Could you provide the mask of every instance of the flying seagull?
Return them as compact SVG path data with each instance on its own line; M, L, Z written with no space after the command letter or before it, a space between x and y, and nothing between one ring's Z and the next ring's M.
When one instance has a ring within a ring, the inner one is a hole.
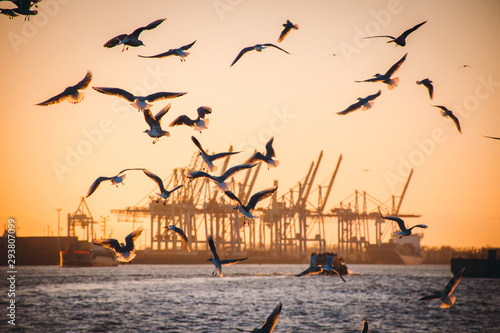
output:
M217 168L213 163L215 160L228 156L240 153L241 152L225 152L209 155L203 148L201 144L196 138L197 137L192 136L191 138L193 142L198 148L200 151L199 155L201 156L206 165L209 172L214 172L218 169Z
M9 17L9 19L13 19L13 18L18 16L13 9L0 9L0 14L1 14L5 15Z
M135 96L127 91L119 88L99 87L93 87L93 89L97 91L106 95L118 96L125 99L130 102L130 105L140 111L144 111L144 110L152 107L154 102L159 100L170 99L182 96L186 94L186 92L159 92L155 93L145 96Z
M266 154L264 156L263 154L259 152L255 152L245 163L253 163L257 161L262 161L266 163L269 170L269 167L276 167L279 165L279 161L272 158L276 156L275 151L273 147L273 143L274 137L271 137L265 146L266 150Z
M286 23L283 24L284 29L283 30L280 34L279 39L278 37L278 42L282 42L284 39L292 29L296 30L300 28L299 27L297 24L293 24L290 20L287 20Z
M459 133L461 133L461 129L460 124L458 118L454 115L452 111L443 106L435 105L431 105L433 106L441 109L441 113L443 117L449 117L454 123Z
M284 52L288 54L290 54L290 53L279 47L273 44L269 43L264 43L266 44L258 44L249 47L243 48L234 60L230 66L231 67L246 53L253 50L260 52L268 47L273 47Z
M238 202L240 204L235 208L244 216L251 219L255 218L250 211L255 209L256 204L260 201L265 199L269 197L276 191L277 187L272 187L253 194L245 206L240 200L233 192L229 191L224 192L229 198Z
M186 125L195 128L193 129L200 132L204 129L207 129L209 122L209 118L205 119L205 116L212 113L212 109L207 106L202 106L197 109L198 117L194 120L185 115L182 115L177 118L169 125L170 127L182 125Z
M188 239L183 230L173 225L168 225L170 226L164 227L171 231L175 232L180 237L187 252L190 253L189 244L189 243Z
M248 259L248 257L243 258L239 259L230 259L220 260L218 255L216 249L212 235L211 234L208 238L208 242L212 253L214 258L210 258L206 261L209 261L213 263L215 267L215 269L212 274L212 276L216 276L217 275L221 277L223 276L222 267L224 265L230 265L235 264L244 260Z
M187 52L184 52L189 49L195 44L196 40L190 44L175 49L171 49L163 53L151 56L145 56L139 55L139 57L146 58L162 58L174 55L180 57L180 61L183 62L187 59L184 59L191 53Z
M404 32L399 36L397 38L392 36L387 35L379 36L374 36L364 37L365 39L368 38L376 38L381 37L385 38L389 38L392 39L386 43L390 43L393 42L397 45L404 47L406 44L406 39L409 34L416 30L421 26L427 22L428 21L425 21L421 23L416 25L412 28L407 30Z
M363 324L361 333L368 333L369 331L368 323L366 319L363 319Z
M391 90L398 85L399 81L399 77L394 78L390 78L401 66L406 59L408 53L406 53L401 59L392 66L391 67L385 74L378 74L380 73L375 74L373 78L362 81L354 81L357 82L382 82L388 85L388 89Z
M163 136L170 136L169 132L162 129L161 126L161 118L170 110L171 104L169 103L154 116L153 116L149 108L143 111L145 120L151 129L144 130L144 133L147 133L150 137L155 138L152 143L154 144Z
M345 282L347 282L345 280L339 271L333 267L332 267L328 265L321 265L317 266L311 266L302 272L294 276L299 277L310 275L324 273L331 275L336 274Z
M187 173L186 177L192 180L201 177L205 177L213 180L216 184L217 188L223 191L228 191L229 189L228 184L225 183L225 180L237 172L254 167L257 164L255 163L251 164L243 164L232 167L227 170L220 176L214 176L210 175L205 172L201 171L192 171Z
M79 82L76 85L68 87L61 93L43 102L37 104L37 105L44 106L55 104L66 100L67 101L73 104L77 104L84 99L84 93L80 91L87 88L92 79L92 75L91 71L87 71L85 77Z
M8 9L6 15L8 15L10 19L19 15L16 14L25 15L25 21L30 20L30 16L33 15L37 15L39 11L35 10L31 10L31 8L34 4L36 8L37 6L38 8L37 3L41 1L41 0L34 1L20 0L12 0L10 1L18 7L13 9ZM6 10L1 10L4 11Z
M462 277L465 267L456 274L451 278L444 288L440 291L435 291L431 294L423 297L418 300L426 300L439 299L441 302L440 308L448 308L452 306L455 302L456 298L455 296L450 296L453 292L457 285L460 281Z
M424 85L427 89L429 94L429 96L432 101L433 97L433 94L434 90L431 79L426 78L425 79L418 81L416 81L416 84L420 85Z
M170 197L171 193L183 186L182 184L169 191L165 189L163 182L160 177L146 169L143 169L143 172L151 179L157 184L160 190L160 193L155 193L159 196L164 199L168 199ZM165 206L165 201L163 203ZM159 200L156 202L159 203Z
M368 96L364 98L358 97L358 102L354 103L344 110L340 112L336 112L340 115L345 115L359 109L363 110L367 110L371 108L373 106L374 102L373 102L377 97L381 95L381 90L380 90L376 93Z
M402 238L403 236L407 236L411 235L412 231L412 229L416 227L421 228L427 228L427 225L419 224L407 229L404 222L401 218L394 216L383 216L381 213L381 217L385 219L391 220L397 223L400 229L400 231L395 233L401 236L398 238Z
M135 251L134 241L140 236L143 230L142 226L137 229L128 235L125 239L125 244L121 243L121 244L115 239L110 239L94 240L93 243L97 245L105 247L111 249L115 252L117 256L117 260L123 263L127 262L131 262L136 256Z
M90 187L87 193L86 197L88 197L96 191L96 190L103 181L111 181L111 185L116 185L118 188L118 184L122 183L126 176L125 171L132 170L145 170L141 168L129 168L127 169L121 170L117 175L109 177L102 176L97 178Z
M282 308L282 304L280 301L268 317L264 323L260 328L256 328L252 330L245 330L237 328L238 331L245 332L269 333L273 332L273 331L277 324Z
M144 46L143 42L139 39L139 35L145 30L151 30L155 28L167 19L164 18L163 19L159 19L147 25L148 26L138 28L130 34L121 34L111 39L104 44L104 47L111 48L121 44L123 44L122 52L130 46L135 47Z

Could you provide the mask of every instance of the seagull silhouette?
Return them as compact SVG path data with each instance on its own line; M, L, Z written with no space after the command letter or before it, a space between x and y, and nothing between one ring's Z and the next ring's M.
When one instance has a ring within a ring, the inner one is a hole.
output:
M273 47L284 52L288 54L290 54L290 53L279 47L273 44L269 43L264 43L266 44L258 44L249 47L243 48L231 64L230 67L231 67L246 53L254 50L258 52L260 52L265 49L269 47Z
M407 229L404 222L401 218L394 216L383 216L381 213L381 217L392 221L397 222L398 225L401 231L395 233L401 236L398 238L402 238L403 236L407 236L411 235L412 231L412 229L416 227L421 228L427 228L427 226L422 224L420 224L410 227L412 228Z
M139 57L146 58L162 58L174 55L180 57L180 61L184 63L185 59L190 53L185 51L189 49L195 44L196 40L190 44L175 49L171 49L167 51L166 52L151 56L145 56L139 55Z
M189 243L188 239L183 230L173 225L168 225L170 226L164 227L171 231L175 232L180 237L187 252L190 253L189 244Z
M397 37L389 36L390 35L374 36L364 37L365 39L372 38L377 38L381 37L385 38L389 38L392 39L386 43L390 43L393 42L397 45L404 47L406 44L406 39L409 34L416 30L421 26L427 22L428 21L421 22L423 23L418 24L402 33L401 35Z
M296 30L300 28L299 27L297 24L293 24L290 20L287 20L283 25L284 28L280 34L279 39L278 37L278 42L282 42L284 39L292 29Z
M230 265L235 264L244 260L248 259L248 257L237 259L230 259L220 260L219 256L218 256L217 252L212 235L211 234L208 238L208 240L209 246L213 255L213 257L208 259L207 261L209 261L213 263L215 267L215 269L212 274L212 276L216 276L217 275L221 277L223 276L222 267L224 265Z
M368 323L366 319L363 319L363 324L361 333L368 333L369 331Z
M382 82L388 85L388 89L391 90L398 85L399 81L399 77L394 78L390 78L401 66L406 59L408 53L406 53L401 59L392 66L391 67L385 74L378 74L380 73L375 74L373 78L362 81L354 81L357 82Z
M118 88L102 87L93 87L93 89L101 93L106 95L117 96L125 99L130 102L130 105L140 111L151 108L154 104L149 104L155 102L159 100L170 99L182 96L186 94L186 92L159 92L155 93L145 96L136 96L123 89Z
M441 302L440 308L448 308L452 306L455 302L456 298L455 296L450 296L460 281L462 277L465 267L464 267L451 278L444 288L440 291L435 291L431 294L423 297L418 300L426 300L439 299Z
M433 94L434 90L431 79L426 78L425 79L418 81L416 81L416 84L420 85L424 85L427 89L429 94L429 96L432 101L433 97Z
M443 117L449 117L454 123L456 127L460 134L461 134L461 129L460 124L458 118L454 115L452 111L443 106L435 105L431 105L433 106L441 109L441 113Z
M243 164L232 167L227 170L220 176L214 176L210 175L205 172L201 171L192 171L187 173L186 177L192 180L201 177L205 177L210 179L215 182L218 189L224 191L229 191L229 186L225 182L226 179L237 172L254 167L257 164L255 163L251 164Z
M118 186L118 184L122 183L126 176L125 171L132 170L145 170L142 168L130 168L122 170L117 174L117 175L109 177L102 176L97 178L90 187L87 193L86 197L88 197L96 191L96 190L103 181L111 181L111 184L114 185Z
M130 34L121 34L112 38L104 44L104 47L109 48L115 47L115 46L123 44L122 52L127 49L128 51L129 46L133 47L144 46L143 42L139 39L139 35L145 30L151 30L155 28L167 19L163 18L163 19L159 19L152 22L146 26L138 28Z
M321 265L317 266L311 266L302 272L298 274L294 275L297 277L300 277L309 275L325 273L330 275L337 274L345 283L346 281L345 280L339 271L333 267L332 267L328 265Z
M159 196L164 199L168 199L170 197L171 193L182 187L184 185L179 185L170 191L166 190L164 186L163 182L160 177L150 171L146 169L143 169L143 172L151 179L157 184L160 190L160 193L155 193ZM159 199L155 202L159 203ZM163 203L165 206L165 201Z
M105 247L111 249L115 252L117 256L117 260L123 263L127 262L131 262L136 256L135 251L134 241L140 236L143 230L142 226L137 229L128 235L125 239L125 244L121 243L121 244L115 239L110 239L94 240L93 243L97 245Z
M201 156L206 165L209 172L214 172L218 169L217 168L213 163L215 160L228 156L240 153L240 151L236 152L225 152L209 155L211 154L206 153L201 144L196 138L197 137L192 136L191 138L193 142L198 148L200 151L199 155Z
M381 95L381 90L380 90L376 93L368 96L364 98L358 97L358 102L354 103L344 110L340 112L336 113L340 115L345 115L349 113L353 112L359 109L363 110L367 110L371 108L374 104L374 100Z
M170 127L182 125L186 125L201 133L202 129L207 129L209 122L209 118L205 119L206 115L212 113L212 109L207 106L202 106L197 109L198 117L194 120L185 115L182 115L177 118L169 125Z
M170 136L169 132L162 129L161 126L161 119L169 110L171 106L170 102L168 105L167 105L154 116L153 116L149 108L143 111L145 120L148 125L149 125L150 129L143 130L145 134L146 132L150 137L155 138L152 143L154 144L163 136Z
M252 330L245 330L237 328L238 331L245 332L269 333L273 332L273 331L277 324L282 308L282 304L280 301L268 317L264 323L260 328L256 328Z
M265 146L266 150L266 154L264 156L263 154L259 152L255 152L252 156L245 161L245 163L253 163L257 161L262 161L266 163L269 170L269 167L276 167L279 165L279 161L274 159L272 159L276 156L275 151L273 147L273 143L274 137L271 137Z
M272 187L253 194L245 206L240 200L233 192L229 191L224 192L229 198L238 202L240 204L234 208L238 210L242 215L248 218L253 219L255 218L250 211L255 209L256 204L261 201L269 197L276 191L277 187Z
M77 104L84 99L84 93L80 91L87 88L90 83L92 79L92 75L91 71L88 71L83 79L75 85L68 87L61 93L43 102L36 104L42 106L46 106L62 102L63 101L67 101L73 104Z

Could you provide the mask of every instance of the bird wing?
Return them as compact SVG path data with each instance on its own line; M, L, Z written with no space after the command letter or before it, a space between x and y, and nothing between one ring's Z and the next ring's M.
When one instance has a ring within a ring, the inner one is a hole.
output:
M404 222L401 218L393 216L385 216L381 215L382 218L390 220L397 222L399 227L401 231L407 230Z
M184 246L187 252L190 253L190 251L188 243L189 243L188 239L183 230L175 226L171 225L167 227L168 229L173 231L180 236Z
M377 93L370 95L365 98L367 101L371 101L375 99L381 95L381 91L380 89Z
M65 91L53 97L52 97L45 101L37 104L35 105L46 106L59 103L65 100L69 95L65 89Z
M249 163L245 164L241 164L230 168L219 177L224 180L226 179L237 172L242 170L251 168L255 166L256 164L257 163L250 164L252 163Z
M427 22L428 21L425 21L423 22L419 24L418 24L402 33L402 35L400 37L406 38L409 34L416 30L421 26Z
M95 192L95 191L103 181L110 180L114 178L115 177L98 177L92 184L89 189L87 193L86 197L88 197Z
M107 41L103 46L107 48L111 48L120 44L124 39L128 37L128 35L126 34L121 34L119 35L114 37Z
M433 91L434 91L432 83L433 82L428 79L425 79L421 81L418 81L427 88L431 101L433 98Z
M259 161L264 161L266 160L264 155L262 153L258 152L256 152L249 158L244 162L247 163L254 163L256 161L261 160Z
M131 103L135 101L136 97L132 94L128 92L125 90L119 88L101 87L93 87L93 89L99 92L107 95L118 96L123 98L127 100Z
M92 79L93 76L91 71L87 71L87 72L84 78L78 83L73 87L77 89L79 90L87 88Z
M212 109L210 107L206 106L202 106L197 109L198 116L202 119L208 114L210 114L212 113Z
M208 240L209 246L213 255L215 260L218 261L219 261L219 257L217 253L217 251L214 242L213 237L211 234L208 238Z
M183 46L178 49L184 51L185 51L191 48L196 42L196 39L195 41L189 44Z
M268 317L262 326L259 331L262 332L267 332L271 333L273 331L277 324L282 308L282 304L280 301Z
M285 27L280 34L279 39L278 37L278 42L279 42L283 41L286 36L287 36L290 31L292 27L292 26L287 23L286 25L285 23Z
M201 144L197 139L196 137L192 136L191 139L193 142L198 148L202 153L206 155L206 153L203 148Z
M483 135L483 137L490 138L491 139L500 140L500 137L496 137L488 136Z
M344 110L340 112L337 112L337 114L342 115L344 115L352 112L357 110L363 106L363 102L361 101L357 101L359 102L354 103Z
M408 53L406 53L401 59L392 66L391 67L386 73L385 76L388 78L390 78L401 66L406 59Z
M462 277L465 267L464 267L451 278L442 291L442 293L446 295L447 296L451 295L456 287L460 281Z
M111 249L117 253L121 252L121 250L119 242L115 239L105 239L101 240L94 240L93 243L100 246Z
M140 227L125 237L125 242L126 246L129 250L133 250L134 248L134 242L141 234L143 230L143 228L142 226Z
M321 268L317 266L310 266L305 270L300 273L295 275L296 277L300 277L309 275L314 274L318 274L321 272Z
M131 38L135 38L137 39L141 33L145 30L151 30L155 28L165 20L166 19L160 19L156 20L147 25L148 26L138 28L131 33L130 36Z
M177 190L182 187L184 186L182 184L175 187L175 188L170 191L167 191L171 193Z
M395 39L396 39L395 37L387 35L381 35L379 36L372 36L364 37L364 39L377 38L390 38L394 40Z
M332 269L330 270L325 270L328 272L332 274L336 274L344 281L342 282L346 282L346 281L343 277L341 273L336 269L333 267L329 267Z
M267 198L273 194L276 191L277 187L272 187L253 194L249 200L247 207L248 210L253 210L258 202Z
M194 121L187 116L185 115L181 115L172 122L169 126L171 127L181 125L194 126Z
M460 133L461 133L461 129L460 124L458 119L454 114L450 112L449 116L452 120L454 123L456 127L459 132Z
M162 53L150 56L137 55L139 56L137 57L146 58L162 58L170 56L175 54L176 49L171 49L167 51Z
M428 226L423 224L419 224L412 227L413 228L417 227L420 228L428 228Z
M161 122L161 118L170 110L171 106L171 104L169 103L158 112L155 116L156 121L160 124Z
M242 202L240 200L233 192L228 190L229 191L224 191L224 192L226 195L227 196L231 199L237 201L242 207L244 206Z
M186 92L158 92L149 95L145 97L146 100L150 102L154 102L158 100L169 99L179 97L186 94Z
M231 67L246 53L255 49L256 47L256 45L253 46L244 48L243 48L236 57L233 61L230 66Z
M210 154L210 158L213 162L214 161L221 158L232 155L237 154L242 152L240 151L236 152L223 152L211 155Z
M205 177L209 178L213 180L213 177L205 172L203 171L192 171L187 173L186 177L190 179L195 179L201 177Z
M265 149L266 147L266 152L265 157L270 158L275 157L275 151L273 147L273 143L274 137L271 137L269 141L266 144Z
M290 54L290 53L283 49L271 43L266 43L264 44L263 45L263 46L268 47L273 47L282 51L288 54Z
M144 169L143 172L158 185L159 188L162 193L166 191L164 187L162 179L160 177L146 169Z
M441 297L440 293L438 291L437 293L433 293L422 297L418 300L420 301L421 300L427 300L440 299Z
M369 79L363 80L359 80L353 82L359 83L366 82L377 82L382 80L379 78L371 78Z
M243 258L235 259L230 259L220 260L221 265L232 265L247 259L249 258L247 257Z
M155 118L152 114L150 110L151 109L145 109L143 112L146 123L147 123L152 130L154 126L155 127L159 125L158 124Z
M450 112L450 109L449 111L446 107L439 105L433 105L431 106L439 108L443 111L446 112Z

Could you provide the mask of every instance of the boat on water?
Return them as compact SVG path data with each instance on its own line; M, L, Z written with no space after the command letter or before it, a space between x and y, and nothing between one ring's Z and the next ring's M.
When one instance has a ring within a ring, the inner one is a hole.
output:
M463 274L464 277L499 278L500 278L500 257L499 259L500 249L490 249L484 248L479 251L473 252L457 252L451 260L451 271L454 275L463 268L465 267L465 270Z
M386 243L381 243L380 245L374 244L370 244L366 246L365 250L363 263L383 264L412 265L418 265L423 262L424 258L420 245L420 241L424 236L420 233L416 233L400 238L396 235L393 235L391 239Z
M71 242L69 247L65 250L60 251L60 267L101 267L116 266L120 263L116 259L115 253L109 249L97 246L92 243L84 241Z

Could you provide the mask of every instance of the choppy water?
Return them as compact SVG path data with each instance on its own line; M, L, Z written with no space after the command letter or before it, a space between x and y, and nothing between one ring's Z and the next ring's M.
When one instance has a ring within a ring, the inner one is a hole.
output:
M285 273L299 273L305 265L237 265L224 267L224 278L212 278L213 265L178 266L164 265L131 265L107 268L18 267L16 303L16 325L13 331L24 332L236 332L235 328L251 329L260 326L280 300L284 305L275 332L360 332L363 318L368 318L371 332L500 332L500 280L463 278L454 293L458 301L449 309L439 309L439 301L418 302L418 298L445 285L451 276L448 266L404 266L350 265L348 269L361 274L346 276L347 283L343 283L338 277L324 276L312 276L297 278ZM0 305L3 310L0 326L1 331L12 330L5 317L6 297L1 296Z

